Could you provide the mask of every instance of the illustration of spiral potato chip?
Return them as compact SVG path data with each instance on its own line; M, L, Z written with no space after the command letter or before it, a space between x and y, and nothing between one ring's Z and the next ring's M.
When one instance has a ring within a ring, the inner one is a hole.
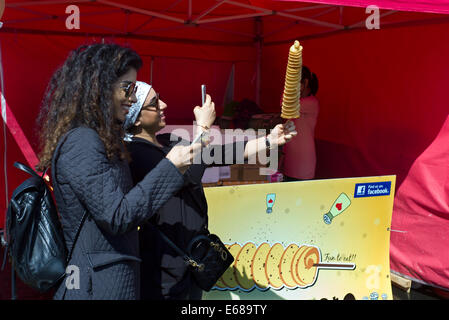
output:
M215 285L215 287L219 288L220 289L225 289L227 287L223 282L221 278L221 276L217 281Z
M253 261L254 256L257 249L256 245L250 242L245 244L240 251L235 260L236 260L234 268L234 272L236 280L240 288L244 290L249 290L253 288L255 284L252 275L251 269Z
M299 258L296 262L296 267L291 269L292 273L296 273L296 276L304 286L310 286L315 282L318 268L313 265L320 263L320 254L319 250L315 247L306 247Z
M281 257L281 259L279 269L281 279L284 284L288 287L293 288L297 286L297 282L293 279L292 270L292 261L296 252L299 248L298 245L294 244L290 244L284 252Z
M276 243L271 249L268 254L266 262L265 269L266 275L271 286L271 287L276 289L280 288L284 285L280 276L279 267L280 263L280 259L283 253L284 249L280 243Z
M258 246L251 242L242 245L236 243L226 246L235 259L232 265L228 268L217 282L215 288L221 290L231 290L239 288L243 290L247 291L257 288L261 290L265 290L270 288L278 290L286 287L290 289L299 288L306 288L314 285L318 275L318 270L323 269L354 270L356 264L342 263L322 263L320 249L312 245L304 245L290 244L285 248L281 243L276 243L272 246L268 243L263 243Z
M304 257L303 256L304 251L309 247L305 245L301 245L294 255L293 260L292 258L290 270L293 270L292 275L293 278L297 285L301 286L301 287L306 285L297 275L296 268L300 258Z
M253 279L256 285L260 289L265 289L269 287L269 282L265 272L266 260L271 247L268 243L264 242L257 249L253 259L252 270Z

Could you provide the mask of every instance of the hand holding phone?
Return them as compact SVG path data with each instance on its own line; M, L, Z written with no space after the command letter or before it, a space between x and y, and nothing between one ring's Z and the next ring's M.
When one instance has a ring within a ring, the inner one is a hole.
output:
M206 102L206 85L204 84L202 84L201 87L202 103L201 107L202 109ZM200 141L204 134L204 130L203 132L200 132L193 141L192 144L194 144Z

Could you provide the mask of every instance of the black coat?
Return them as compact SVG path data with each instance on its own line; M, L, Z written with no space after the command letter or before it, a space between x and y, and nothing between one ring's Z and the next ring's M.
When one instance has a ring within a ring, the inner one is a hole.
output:
M128 165L125 161L109 161L106 155L105 148L96 131L82 126L71 131L62 145L60 140L58 148L60 150L58 159L54 156L52 160L52 179L54 188L59 190L60 194L54 193L63 228L67 247L71 248L85 208L88 217L82 227L69 264L79 268L80 288L66 290L65 299L140 299L139 276L140 269L139 248L137 227L152 216L176 192L181 188L184 180L178 169L168 159L163 159L154 170L143 178L140 183L133 187L131 176ZM61 299L66 288L64 280L55 294L55 299Z
M142 261L141 268L141 299L181 299L185 297L192 285L193 280L183 259L163 240L158 230L160 230L180 248L186 250L189 242L193 237L207 228L208 219L207 214L207 204L201 180L208 165L202 163L191 165L184 175L184 187L172 197L146 224L142 226L139 235ZM180 142L185 144L189 143L178 138L170 140L170 133L156 136L163 149L144 139L134 137L131 142L127 144L131 157L130 167L134 183L137 183L163 159L173 146ZM236 147L237 143L229 145L223 145L221 154L222 158L222 163L213 165L226 165L225 161L232 151L231 161L235 163Z

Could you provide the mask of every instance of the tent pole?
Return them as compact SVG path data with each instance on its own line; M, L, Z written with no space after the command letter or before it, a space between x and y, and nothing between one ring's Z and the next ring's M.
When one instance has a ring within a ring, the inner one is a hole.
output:
M256 51L256 95L255 93L256 104L260 107L261 85L261 74L262 52L262 44L263 40L262 33L262 18L260 17L256 17L255 19Z
M153 11L141 9L137 7L130 6L123 4L121 4L107 0L96 0L96 3L120 8L145 15L152 16L166 20L167 20L183 24L186 22L182 19L176 18L168 15Z
M342 25L343 25L343 14L344 8L345 7L341 6L339 8L339 24Z
M197 23L200 19L208 14L219 6L227 0L222 0L220 1L219 1L212 6L201 13L192 21L193 24Z
M344 26L336 24L309 18L294 15L285 13L283 12L276 12L276 15L301 21L302 22L307 22L313 24L331 28L336 29L344 29Z
M192 19L192 0L188 0L188 8L187 17L187 21L191 21Z
M4 81L4 77L2 59L2 48L0 42L0 90L1 88L0 99L2 120L3 134L4 151L3 156L4 156L3 161L4 181L5 195L5 206L7 206L9 201L8 181L7 168L7 138L6 125L7 121L6 112L6 101L4 97L5 92Z
M262 12L264 13L257 12L259 13L241 14L243 15L228 16L216 18L212 18L199 20L195 21L200 24L211 23L224 22L236 20L240 20L242 19L256 17L272 15L272 13L270 12Z

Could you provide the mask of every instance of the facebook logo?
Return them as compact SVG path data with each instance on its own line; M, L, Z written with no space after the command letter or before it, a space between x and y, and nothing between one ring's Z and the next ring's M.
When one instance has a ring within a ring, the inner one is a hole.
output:
M383 182L365 183L356 184L355 187L354 194L354 198L361 197L366 197L383 196L390 195L391 191L391 181L387 181Z
M361 196L365 195L366 186L364 185L358 185L357 188L356 194L357 196Z

